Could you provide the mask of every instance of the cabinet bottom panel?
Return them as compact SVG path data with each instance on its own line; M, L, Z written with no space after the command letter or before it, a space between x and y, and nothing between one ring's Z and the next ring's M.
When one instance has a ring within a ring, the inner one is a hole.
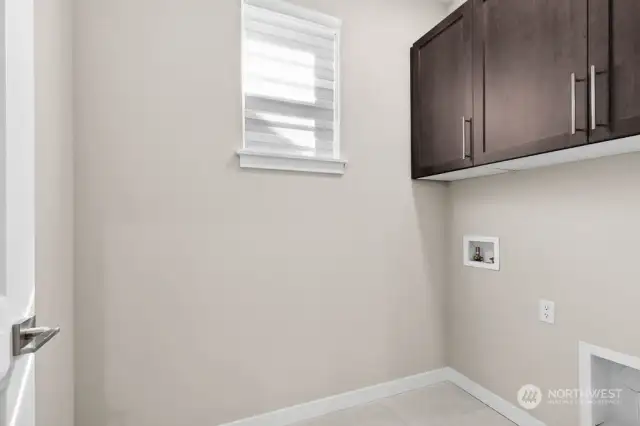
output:
M443 181L454 181L499 174L543 167L567 163L640 151L640 135L626 138L592 144L517 159L494 163L452 172L420 178L420 180Z

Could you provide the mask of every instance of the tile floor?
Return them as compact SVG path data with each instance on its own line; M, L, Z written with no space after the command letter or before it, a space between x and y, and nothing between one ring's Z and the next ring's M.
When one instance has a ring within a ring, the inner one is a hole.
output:
M358 407L330 414L314 419L300 423L294 426L516 426L514 424L481 402L451 383L443 383L422 389L405 393Z

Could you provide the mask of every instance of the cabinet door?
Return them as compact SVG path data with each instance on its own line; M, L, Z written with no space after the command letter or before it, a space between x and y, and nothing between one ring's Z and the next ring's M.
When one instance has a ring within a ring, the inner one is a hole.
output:
M475 12L474 27L474 160L476 165L489 163L557 150L587 143L587 78L585 65L587 61L587 0L473 0Z
M591 132L590 141L594 142L640 134L640 0L589 0L589 44L590 128Z
M472 53L472 4L468 2L453 13L431 31L415 43L411 51L412 143L412 175L414 179L427 176L460 169L472 166L471 151L472 77L471 57Z

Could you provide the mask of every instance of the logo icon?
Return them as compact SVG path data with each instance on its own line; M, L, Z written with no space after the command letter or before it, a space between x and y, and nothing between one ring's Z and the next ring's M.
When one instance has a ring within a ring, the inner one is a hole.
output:
M531 384L527 384L520 389L517 395L518 402L524 409L528 410L532 410L536 408L542 401L542 393L540 388L536 386Z

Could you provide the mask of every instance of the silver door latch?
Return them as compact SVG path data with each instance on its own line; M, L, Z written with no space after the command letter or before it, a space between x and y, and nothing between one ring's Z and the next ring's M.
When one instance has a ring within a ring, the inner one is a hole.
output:
M32 316L21 323L13 325L12 330L12 352L15 357L23 355L35 353L42 347L52 339L60 332L60 328L36 327L36 316Z

